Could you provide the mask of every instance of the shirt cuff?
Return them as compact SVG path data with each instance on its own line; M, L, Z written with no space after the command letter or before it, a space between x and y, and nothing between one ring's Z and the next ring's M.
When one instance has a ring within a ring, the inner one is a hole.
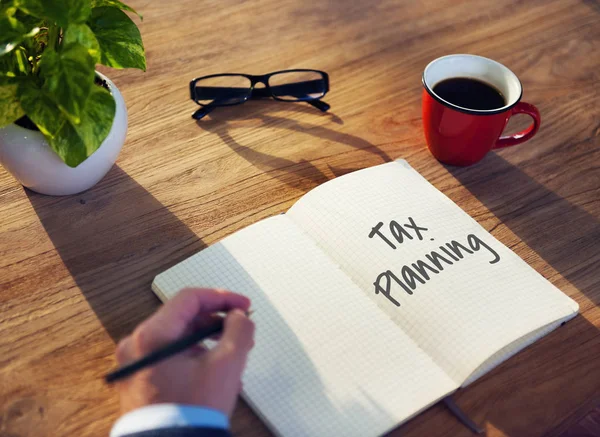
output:
M197 427L225 429L229 429L229 424L227 416L220 411L209 408L189 405L169 404L156 404L140 408L126 414L116 421L110 433L110 437L122 437L126 435L151 430L178 427Z

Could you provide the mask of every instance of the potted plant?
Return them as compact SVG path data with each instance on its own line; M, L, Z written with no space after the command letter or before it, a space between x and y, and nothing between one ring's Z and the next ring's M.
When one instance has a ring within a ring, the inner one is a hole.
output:
M88 189L99 181L113 165L125 139L127 127L127 112L121 93L109 79L95 70L97 64L118 68L136 68L146 71L145 55L139 29L125 11L137 14L133 9L117 0L0 0L0 163L23 185L40 193L56 195L72 194Z

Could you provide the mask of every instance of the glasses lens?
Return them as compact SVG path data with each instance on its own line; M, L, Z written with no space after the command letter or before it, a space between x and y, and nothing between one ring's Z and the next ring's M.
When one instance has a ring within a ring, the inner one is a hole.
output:
M326 89L326 80L322 73L314 71L291 71L275 74L269 78L269 84L272 93L276 98L287 101L310 100L318 99L324 96Z
M195 97L197 102L202 105L232 105L247 100L251 92L251 80L245 77L236 75L228 76L227 75L204 78L197 81L195 87Z

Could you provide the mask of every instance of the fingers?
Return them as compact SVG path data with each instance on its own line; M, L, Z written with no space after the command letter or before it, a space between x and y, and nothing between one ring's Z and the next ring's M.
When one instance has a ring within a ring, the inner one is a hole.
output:
M217 323L223 322L223 317L215 313L209 314L206 313L198 315L189 325L190 331L200 330L213 325Z
M186 333L197 323L197 316L201 313L207 313L237 309L245 311L250 307L250 300L244 296L232 292L212 289L184 289L137 328L132 336L135 347L142 353L146 353L169 342L179 338Z
M244 311L235 309L229 312L225 319L223 332L219 343L215 349L216 353L223 353L227 355L232 355L244 359L254 345L254 324L249 318Z
M123 338L118 344L115 353L117 361L119 365L124 365L134 360L134 352L132 349L132 343L131 336Z
M188 350L184 352L188 357L193 358L198 358L203 357L207 352L208 354L208 349L203 345L199 344L191 347Z
M187 326L199 314L205 312L210 313L220 311L226 311L237 308L244 310L248 309L250 305L250 301L247 297L228 291L212 289L184 289L176 295L173 299L169 301L152 317L160 321L175 321L183 327Z

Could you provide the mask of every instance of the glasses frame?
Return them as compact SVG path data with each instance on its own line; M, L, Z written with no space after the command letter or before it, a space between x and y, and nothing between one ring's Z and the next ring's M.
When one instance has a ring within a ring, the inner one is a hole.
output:
M305 102L310 104L325 113L331 107L321 100L329 91L329 76L325 71L310 69L289 69L287 70L281 70L262 75L253 75L238 73L230 73L216 74L194 78L189 84L190 90L190 98L197 104L202 107L191 116L196 119L200 119L206 115L213 109L217 107L222 107L240 105L251 99L272 98L279 101L291 103L300 102ZM199 102L196 95L196 85L199 81L216 77L228 77L226 76L246 77L250 82L249 94L242 100L231 103L215 103L213 102L206 104ZM324 91L322 95L318 97L301 97L295 100L291 100L279 97L274 94L269 83L269 79L273 76L284 73L292 73L295 72L311 72L320 74L324 82ZM265 88L254 88L259 83L263 84Z

